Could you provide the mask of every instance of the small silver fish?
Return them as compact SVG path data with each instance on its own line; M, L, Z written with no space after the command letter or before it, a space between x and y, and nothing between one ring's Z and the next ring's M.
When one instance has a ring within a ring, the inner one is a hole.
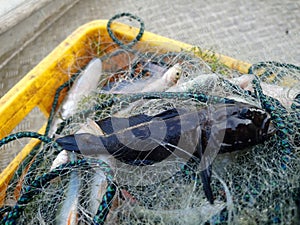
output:
M217 87L219 76L216 74L203 74L199 75L193 79L185 82L180 82L180 79L177 84L169 88L166 92L204 92L204 90L209 90L213 91Z
M75 81L61 105L53 122L50 129L49 135L52 136L57 130L58 126L62 121L75 113L77 108L80 101L84 96L88 96L91 92L96 89L101 78L102 72L102 63L100 59L96 58L91 61L83 72L79 76Z
M271 96L272 97L278 100L282 103L284 107L288 107L292 104L295 97L300 93L299 82L291 87L285 86L281 86L264 82L260 82L260 84L265 95ZM246 74L236 78L229 80L244 89L252 92L254 91L253 89L252 82L255 77L255 76L250 74Z
M68 94L65 100L65 104L62 105L62 110L61 114L63 118L64 119L75 113L77 106L78 102L85 96L88 96L91 92L92 91L96 89L101 76L102 70L102 63L100 59L97 58L92 60L91 61L83 72L76 80L72 86L71 90L69 90Z
M210 74L202 74L197 76L190 80L184 82L184 81L179 80L176 85L173 86L166 91L167 92L199 92L204 93L208 95L214 95L221 96L241 102L253 104L252 105L258 106L257 102L254 101L250 99L246 99L232 93L228 91L226 93L226 90L224 86L224 79L222 75L214 74L216 73L212 73Z
M162 92L166 90L177 83L177 82L180 78L182 74L182 67L177 63L166 71L160 79L151 80L151 82L148 81L146 86L142 87L138 92L150 92L154 91L158 92ZM143 100L139 100L130 104L128 107L116 113L114 116L119 117L125 116L131 114L129 113L135 109L133 108L135 108L143 104L144 102ZM129 93L134 93L134 91L132 90L128 90Z
M168 88L176 84L179 79L180 78L182 73L182 69L179 63L177 63L165 72L161 78L156 80L148 85L149 86L144 87L141 92L149 92L156 91L161 92L159 91L164 91Z
M52 136L55 132L57 130L58 124L62 122L62 119L65 119L75 113L81 98L88 95L97 88L99 80L101 79L102 67L102 63L100 59L93 59L86 68L75 81L68 93L61 106L58 112L62 117L54 119L53 123L50 130L50 136ZM57 219L57 224L68 224L73 225L77 224L78 220L78 214L77 210L78 204L78 198L80 189L80 185L79 172L75 170L71 172L70 181L66 195L66 199L62 205L62 209L58 212ZM61 151L53 162L51 166L50 171L58 166L68 162L70 160L68 159L75 160L77 159L75 153L68 153L65 151Z
M73 171L72 171L70 175L70 179L67 192L66 194L66 198L58 215L57 214L57 219L56 223L62 225L73 225L78 224L78 203L79 199L78 198L80 190L81 181L79 178L79 172L75 170ZM71 152L69 156L70 160L77 160L75 153Z
M97 211L100 203L106 191L107 184L107 180L106 177L103 172L100 168L95 168L94 170L95 172L91 182L91 192L89 202L90 207L93 214L96 214ZM102 130L95 121L92 120L88 118L85 124L83 124L77 134L82 133L91 133L95 135L104 135L103 131ZM104 154L100 154L93 156L93 157L103 161L109 165L111 169L115 171L116 169L116 159L109 154L103 153Z

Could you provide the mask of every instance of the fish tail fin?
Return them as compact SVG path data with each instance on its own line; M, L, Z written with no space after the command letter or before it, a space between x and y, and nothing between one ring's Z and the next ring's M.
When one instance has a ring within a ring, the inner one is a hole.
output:
M211 186L211 173L209 172L211 169L212 168L208 168L202 171L201 172L201 178L203 185L203 189L206 197L210 204L212 204L214 203L214 199L213 192Z
M61 137L57 139L56 140L57 143L64 149L69 151L80 152L79 148L74 135L70 135L62 137Z
M86 133L81 133L79 134L69 135L56 139L56 142L64 149L68 151L75 151L73 152L89 155L98 154L107 152L106 147L103 143L106 141L107 143L107 139L105 137L97 136L92 134Z

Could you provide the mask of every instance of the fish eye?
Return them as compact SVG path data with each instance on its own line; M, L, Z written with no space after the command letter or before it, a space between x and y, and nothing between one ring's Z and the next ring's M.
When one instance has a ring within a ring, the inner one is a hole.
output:
M267 119L268 115L262 110L255 108L244 108L240 110L239 115L241 118L250 119L255 126L259 126L259 127L263 125L265 120Z
M265 125L266 121L270 120L269 119L266 113L257 113L256 115L255 113L253 120L252 120L255 125L260 127Z
M239 113L239 116L243 118L250 118L252 113L251 114L251 110L248 108L242 108Z

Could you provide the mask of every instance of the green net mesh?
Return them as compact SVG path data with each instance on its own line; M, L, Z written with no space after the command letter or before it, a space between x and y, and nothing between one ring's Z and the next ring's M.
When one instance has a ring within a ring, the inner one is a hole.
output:
M299 224L300 197L299 186L299 101L299 68L291 65L274 63L263 63L252 66L250 73L259 75L259 79L263 92L276 98L279 102L262 95L251 81L256 77L241 74L222 65L212 52L196 54L194 50L173 52L157 47L151 47L145 42L129 48L115 47L114 43L101 44L94 42L87 46L91 51L90 63L95 62L95 58L100 58L102 70L95 73L100 77L96 87L76 100L77 107L70 115L64 116L64 105L57 111L51 121L49 137L60 137L78 132L85 132L102 135L93 122L110 117L126 117L144 115L153 116L174 108L195 111L210 108L211 115L215 115L214 107L217 99L231 99L257 106L268 112L277 130L276 134L262 143L237 151L218 155L213 159L211 185L214 197L214 204L209 203L204 193L198 166L188 166L189 175L180 172L193 154L190 150L178 146L176 154L155 164L144 166L129 165L116 159L111 154L89 155L63 151L54 141L38 146L20 167L8 187L5 205L2 209L2 215L12 223L26 224L132 224ZM201 94L205 96L218 96L204 101L187 96L183 97L180 93ZM149 92L166 92L160 97L147 98ZM90 67L78 69L81 77ZM173 147L167 143L159 143L167 149ZM69 95L76 84L77 80L69 91ZM282 89L281 95L275 95ZM169 72L170 76L163 78ZM60 160L58 164L52 164Z

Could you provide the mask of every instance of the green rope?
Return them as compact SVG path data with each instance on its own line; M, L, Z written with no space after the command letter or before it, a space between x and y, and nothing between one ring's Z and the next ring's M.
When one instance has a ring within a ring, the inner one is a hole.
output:
M0 140L0 147L3 145L15 140L22 138L33 138L41 140L43 142L47 143L51 143L52 141L52 139L46 136L35 132L27 131L21 131L23 132L19 132L12 134L11 134L5 137ZM54 143L53 146L58 149L62 149L61 148L58 144Z
M93 219L93 222L97 225L103 225L106 219L112 204L112 201L117 190L117 186L112 182L110 182L107 187L106 189L106 193L105 193L99 206L96 214Z
M266 69L260 77L260 79L264 81L265 80L273 74L276 74L275 79L274 77L273 83L274 83L278 82L280 78L282 78L288 74L287 72L280 70L281 69L288 69L288 71L295 70L299 72L300 72L300 67L293 64L283 63L272 61L268 61L264 62L261 62L254 64L249 68L248 73L251 74L257 74L254 72L260 69Z
M254 64L250 67L248 72L251 74L253 74L255 70L257 70L261 68L270 67L278 67L283 68L292 69L300 71L300 67L293 64L284 63L272 61L267 61L265 62L261 62Z
M41 192L43 188L48 186L50 181L58 176L67 174L72 168L77 167L87 166L92 163L96 163L105 171L108 181L107 191L103 197L97 212L93 220L94 224L103 224L105 221L110 209L112 200L116 192L117 187L113 181L113 174L108 165L101 161L83 159L62 165L52 171L41 176L32 181L31 185L25 187L25 190L12 210L2 220L1 224L16 224L17 220L28 203L32 201L33 197ZM115 103L126 101L132 102L141 99L183 99L181 100L193 99L203 103L216 103L235 104L234 100L229 99L216 96L209 96L202 93L195 93L183 92L179 93L165 92L152 92L147 93L124 95L112 95L112 98L99 104L94 106L80 114L76 114L61 123L57 131L59 134L66 125L69 124L74 116L84 116L93 112L101 110L111 106ZM133 46L141 39L145 29L144 23L140 18L129 13L122 13L116 15L109 20L107 24L107 31L113 41L121 47L129 50ZM283 150L283 162L282 167L284 170L294 147L289 142L288 136L294 131L288 127L290 126L281 117L287 114L286 110L277 100L264 95L262 91L258 80L253 81L257 98L261 101L263 107L271 116L272 120L279 132L280 142L280 146ZM36 138L46 143L52 143L54 148L60 151L61 147L55 142L51 138L47 137L57 106L60 94L63 89L72 85L72 84L79 74L79 72L68 81L59 87L56 91L46 129L45 135L40 134L33 132L19 132L8 136L0 140L0 146L17 139L26 137L31 138ZM116 37L111 28L112 21L122 17L128 17L137 21L140 23L140 30L136 37L130 42L125 44ZM290 64L274 62L261 62L250 67L249 72L253 74L256 69L265 68L265 71L260 78L265 79L275 72L275 68L283 68L300 71L300 67ZM181 170L187 177L195 179L195 175L192 170L185 166ZM227 86L238 93L244 94L250 97L250 92L243 92L235 86ZM38 155L33 166L29 170L33 170L41 160L42 155ZM275 80L276 82L286 74L280 71ZM293 103L292 108L296 110L298 106ZM166 55L159 60L163 60L169 55Z
M38 144L38 145L34 147L26 157L20 164L18 167L17 171L14 173L13 177L10 181L7 189L7 193L10 193L14 191L15 187L14 185L10 185L18 182L18 180L22 175L24 171L29 164L36 155L38 151L40 148L41 144ZM27 173L25 177L29 174Z
M55 114L58 103L59 98L62 91L64 89L67 87L69 87L73 84L75 80L80 74L81 69L67 81L59 87L56 91L52 105L49 117L47 123L47 125L45 131L45 135L48 135L50 128L51 125Z
M129 102L135 101L141 99L177 99L184 100L193 99L203 103L209 103L207 102L214 103L221 103L228 104L237 102L231 99L230 99L217 96L213 96L207 95L203 93L177 92L147 92L143 93L134 93L129 95L125 94L119 98L118 102L127 101L131 101Z
M282 158L283 162L281 166L284 171L287 167L286 163L289 163L290 157L293 151L293 147L290 143L288 136L288 135L292 135L294 132L293 130L289 128L289 124L282 119L283 116L288 114L288 113L284 107L282 106L278 100L265 95L264 95L258 79L257 77L253 81L253 86L254 84L256 94L258 98L261 102L263 109L265 109L271 116L272 121L277 129L278 130L278 134L280 138L279 146L282 150L283 154Z
M0 140L0 147L3 145L15 140L22 138L33 138L38 139L45 143L49 144L51 143L54 148L58 150L56 151L61 151L62 149L57 143L52 141L52 139L46 136L35 132L27 131L22 131L24 132L19 132L12 134L9 135L5 137ZM32 173L27 172L27 173L24 179L26 179L29 173L31 178L33 176ZM35 154L30 154L30 157L33 157L34 155ZM24 160L27 162L28 164L28 160ZM38 160L33 161L36 162L40 160ZM24 166L24 162L22 165ZM38 150L37 148L34 149ZM33 165L30 166L33 167Z
M261 87L260 82L257 77L253 81L254 86L256 94L262 105L263 109L270 113L271 117L273 123L277 129L277 133L280 139L277 144L277 146L282 153L281 158L282 161L280 163L282 169L285 170L287 169L287 165L289 164L292 157L295 157L293 153L294 153L294 146L290 143L294 140L290 140L289 138L295 131L290 128L289 122L284 120L283 117L288 115L287 111L278 100L268 96L264 95ZM271 219L273 223L280 223L281 220L279 216L273 215ZM299 117L300 114L294 110L295 118ZM280 212L280 207L278 204L275 211ZM283 64L295 68L300 69L300 68L294 67L290 64Z
M46 151L42 151L37 154L37 156L36 154L39 148L35 147L25 159L21 164L20 167L23 168L23 164L27 165L29 160L30 162L34 155L36 155L35 161L34 159L34 161L30 166L27 173L24 178L24 182L29 183L33 180L36 173L34 172L37 167L43 162L43 158ZM79 75L81 70L79 70L79 71L57 89L55 94L50 113L45 131L45 136L48 136L49 132L55 113L58 103L59 98L62 91L64 89L71 86ZM59 151L55 152L53 153L57 155Z
M121 14L117 14L110 19L109 20L107 24L107 31L112 40L121 47L124 48L128 49L130 48L138 42L141 38L144 32L145 28L144 23L142 19L130 13L119 13ZM122 17L128 17L137 21L140 23L140 29L138 34L130 43L126 44L125 44L118 39L112 31L111 29L111 25L113 21Z
M92 106L91 108L78 113L71 116L62 122L57 129L57 133L59 133L63 130L65 126L71 123L74 117L80 117L78 118L84 117L88 115L93 112L103 110L111 106L116 103L127 102L133 102L142 99L175 99L186 100L193 99L200 102L205 103L209 102L215 104L221 103L226 104L233 104L237 102L232 99L217 96L213 96L207 95L203 93L177 92L146 92L142 93L122 94L123 95L115 94L108 94L113 96L110 99Z
M102 169L106 176L107 180L109 184L106 192L100 205L96 216L94 220L99 224L103 224L109 211L110 205L111 207L111 202L116 192L116 185L113 184L113 180L114 176L112 169L104 161L100 160L87 159L83 159L64 164L49 172L44 174L33 181L30 185L26 186L25 191L19 198L17 202L11 211L5 216L0 224L11 225L17 224L17 219L18 219L29 202L31 202L35 196L39 194L49 185L51 180L55 179L56 177L65 175L69 172L76 167L81 168L85 168L85 166L89 166L92 164L96 164ZM101 210L101 212L98 211Z

